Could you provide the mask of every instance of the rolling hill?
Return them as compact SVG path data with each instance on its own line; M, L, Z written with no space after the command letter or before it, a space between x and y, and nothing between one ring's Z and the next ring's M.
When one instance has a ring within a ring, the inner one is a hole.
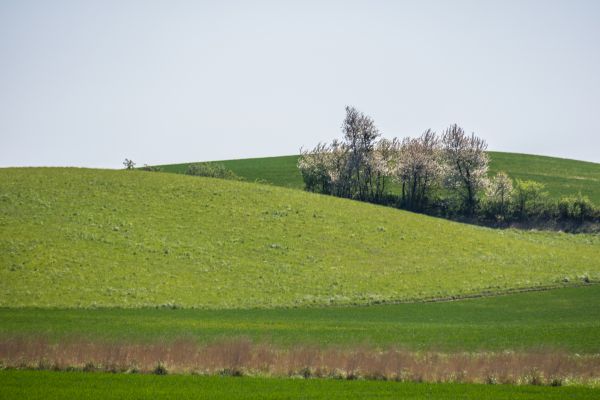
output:
M0 171L0 307L112 307L171 306L213 308L239 308L372 303L430 299L504 292L516 289L566 285L600 278L600 236L509 230L502 231L461 224L379 206L266 185L160 173L62 168L13 168Z
M579 192L589 197L595 204L600 205L600 164L575 160L515 153L490 152L490 174L494 174L500 171L506 172L514 179L534 180L544 184L551 197L557 199L563 196L573 195ZM303 188L302 178L297 168L298 155L287 156L233 160L219 161L238 175L251 182L260 181L279 186L299 189ZM162 165L164 172L184 173L189 163Z

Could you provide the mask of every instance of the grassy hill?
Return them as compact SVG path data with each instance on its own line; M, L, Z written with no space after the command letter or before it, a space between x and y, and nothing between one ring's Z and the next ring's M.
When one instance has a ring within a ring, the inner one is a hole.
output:
M172 304L188 307L237 308L367 303L412 300L502 292L509 290L580 282L586 276L593 281L600 279L600 236L490 229L456 223L379 206L266 185L138 171L120 171L61 168L0 169L0 306L79 307L108 306L131 307Z
M596 204L600 205L600 164L588 162L558 158L514 153L490 152L490 173L494 174L500 171L506 171L513 179L529 179L543 183L550 194L553 198L581 193L590 197ZM258 180L267 182L279 186L294 188L303 188L302 178L297 168L297 162L298 156L283 156L275 157L220 161L228 168L247 180L253 182ZM162 166L165 172L185 173L188 163Z

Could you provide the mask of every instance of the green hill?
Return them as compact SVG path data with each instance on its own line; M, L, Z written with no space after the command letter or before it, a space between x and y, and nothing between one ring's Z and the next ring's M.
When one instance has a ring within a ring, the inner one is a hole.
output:
M266 185L160 173L62 168L13 168L0 171L0 306L82 307L99 306L132 307L171 304L187 307L234 308L366 303L450 297L543 286L558 286L587 279L600 280L600 236L487 229L358 202Z
M573 195L579 192L590 197L596 204L600 206L600 164L567 159L514 153L490 152L490 173L494 174L499 171L506 171L513 179L524 179L533 180L543 183L551 196L556 199L567 195ZM238 175L252 182L259 180L279 186L294 188L303 188L302 178L297 168L297 156L273 157L219 161ZM184 173L189 163L162 166L165 172Z

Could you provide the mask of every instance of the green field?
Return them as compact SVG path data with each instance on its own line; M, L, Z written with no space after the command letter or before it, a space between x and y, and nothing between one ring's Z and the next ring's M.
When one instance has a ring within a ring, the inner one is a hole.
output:
M51 341L73 338L120 342L147 342L152 343L187 338L206 343L224 339L245 337L254 342L263 342L279 346L316 345L321 347L366 345L384 348L394 346L413 351L432 350L448 352L465 351L493 351L551 349L588 354L600 352L600 309L600 284L586 287L569 288L449 302L384 305L365 307L340 307L285 309L218 310L160 309L100 309L94 310L72 309L63 310L47 309L0 309L0 337L44 337Z
M298 155L290 155L288 156L244 159L219 161L215 161L221 163L231 170L237 175L250 182L261 182L289 188L302 189L304 186L301 175L297 167ZM180 163L160 166L164 172L178 173L183 174L190 163Z
M530 355L526 362L535 362L537 355L558 355L562 366L585 359L588 366L562 374L565 384L597 382L594 357L600 352L600 284L600 235L492 229L457 223L381 206L303 192L293 156L267 159L227 161L226 165L247 181L239 182L161 173L63 168L13 168L0 170L0 338L5 366L20 366L18 352L47 342L65 358L69 344L103 353L82 354L74 368L116 347L147 343L149 349L183 339L209 345L215 342L227 351L227 340L266 344L272 350L292 353L303 346L325 349L400 349L419 354L495 354ZM600 392L594 388L456 384L431 384L323 379L235 378L4 370L0 370L0 398L211 398L471 398L476 399L597 398ZM513 177L542 181L555 197L577 190L594 198L597 164L493 152L492 172L504 163ZM553 361L538 359L548 379ZM485 297L480 296L543 288L556 289ZM486 382L474 369L465 379L474 382ZM421 301L466 296L475 298L444 302ZM175 358L170 373L182 368ZM34 354L28 366L38 365ZM476 355L468 368L476 368Z
M512 153L490 152L490 174L494 174L500 171L504 171L514 179L534 180L544 184L551 197L557 199L563 196L573 195L580 192L593 200L595 204L600 205L600 164L589 162L542 156ZM249 181L264 181L275 185L299 189L303 188L302 178L297 168L297 156L276 157L220 161L233 172ZM161 166L167 172L185 173L188 163Z
M355 304L417 300L502 292L533 287L554 286L600 279L600 236L512 230L496 230L447 221L390 208L260 184L139 171L118 171L63 168L14 168L0 171L0 307L137 307L159 305L210 308L237 308Z
M0 399L41 399L45 400L60 399L181 399L185 398L206 399L360 399L368 398L387 399L475 399L479 400L492 399L496 400L509 399L596 399L600 394L599 389L580 387L552 387L462 384L439 384L367 381L350 381L323 379L305 380L299 379L251 378L184 376L170 375L166 376L93 373L32 371L5 370L0 372Z

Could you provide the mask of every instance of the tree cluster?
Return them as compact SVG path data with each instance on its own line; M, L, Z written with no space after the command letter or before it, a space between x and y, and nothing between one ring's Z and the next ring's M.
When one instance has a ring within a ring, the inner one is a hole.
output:
M346 107L346 115L342 124L343 138L329 143L320 143L311 150L301 150L298 166L304 181L306 190L364 201L390 205L410 210L453 218L499 222L524 221L547 218L581 221L600 219L600 212L587 198L580 196L564 198L557 202L550 202L542 184L537 182L518 180L514 182L503 171L488 179L488 165L487 142L474 134L468 135L456 124L450 126L440 135L429 129L417 138L391 139L382 138L372 118L352 107Z

